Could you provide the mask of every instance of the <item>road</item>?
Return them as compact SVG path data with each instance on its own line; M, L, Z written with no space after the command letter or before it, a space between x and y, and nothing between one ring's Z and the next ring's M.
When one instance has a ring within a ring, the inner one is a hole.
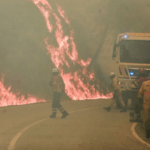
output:
M111 150L149 150L143 143L141 143L132 135L131 130L132 123L129 122L129 111L121 114L114 105L111 112L106 112L102 107L107 106L110 100L105 100L101 99L101 100L86 101L62 102L62 104L70 114L66 119L61 119L61 114L58 112L56 119L48 118L52 111L51 107L51 103L42 103L29 105L19 106L12 106L0 108L0 116L1 120L0 129L0 150L42 150L51 150L49 149L58 150Z

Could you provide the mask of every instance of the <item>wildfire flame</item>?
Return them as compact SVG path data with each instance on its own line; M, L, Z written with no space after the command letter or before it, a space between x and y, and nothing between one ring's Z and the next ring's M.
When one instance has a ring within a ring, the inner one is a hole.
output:
M65 12L60 6L56 4L58 13L62 17L60 17L56 14L47 0L30 0L38 7L45 19L48 30L50 33L55 32L55 36L58 46L54 46L49 44L49 38L46 38L45 41L47 48L48 51L54 64L60 71L65 84L65 90L68 96L73 100L95 99L103 98L104 99L113 97L111 93L110 93L106 95L100 93L99 81L95 78L94 71L87 71L87 69L86 69L89 64L91 60L91 58L87 59L87 61L82 60L79 59L78 54L74 40L73 35L74 31L70 29L70 33L69 35L65 35L63 31L63 27L61 23L62 18L65 21L69 28L71 28L70 23L67 16ZM78 65L81 69L76 70L78 71L72 71L66 74L63 68L67 65L68 70L72 67L69 62L71 61L74 66ZM54 26L50 21L50 16L54 16L56 23Z
M30 95L29 94L27 100L24 95L20 95L20 93L15 94L12 92L11 91L11 86L7 88L4 85L4 75L2 75L0 83L0 107L2 107L12 105L21 105L34 103L45 102L47 102L43 99L41 99L41 100L34 96Z
M111 92L104 96L103 92L100 93L101 89L100 88L100 82L99 80L95 78L95 75L94 70L87 71L87 67L92 59L90 58L89 58L85 61L81 59L80 61L73 36L74 32L71 28L69 20L65 12L60 6L56 4L58 13L62 17L58 17L58 16L53 10L51 6L48 2L47 0L31 0L39 9L43 15L45 19L48 31L50 33L54 32L55 34L55 38L57 42L58 46L54 46L49 44L49 38L45 38L44 42L45 41L48 52L51 56L52 61L57 68L59 68L60 72L65 84L65 90L68 96L73 100L97 99L101 98L105 99L113 97L112 96ZM11 105L21 105L34 103L45 102L47 101L43 99L39 99L36 97L28 94L28 98L24 98L26 97L20 93L15 94L11 91L11 87L10 85L7 89L4 85L4 74L1 78L0 83L0 107ZM63 27L61 24L62 18L68 26L70 30L69 35L65 35L63 31ZM77 66L81 69L75 69L78 71L70 71L66 73L63 68L66 67L69 71L72 65ZM51 16L55 17L56 24L52 25L53 24L49 21Z

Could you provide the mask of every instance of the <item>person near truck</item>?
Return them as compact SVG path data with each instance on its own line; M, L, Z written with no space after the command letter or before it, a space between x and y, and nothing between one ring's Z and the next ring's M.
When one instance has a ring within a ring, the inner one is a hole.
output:
M139 91L141 87L144 82L150 80L150 79L146 73L145 69L144 68L140 68L138 72L137 78L133 81L133 82L136 88L137 87L138 88L138 92L139 92ZM141 119L141 112L143 109L143 101L140 101L138 98L135 104L134 109L135 114L137 114L137 118L136 121L140 121ZM138 94L137 92L137 96Z
M112 97L111 102L109 106L108 107L104 107L104 108L106 111L110 111L113 105L116 101L118 99L122 107L121 111L119 112L126 112L126 110L127 110L123 100L122 98L121 85L120 86L119 81L114 72L111 72L110 75L111 81L112 79L111 85L113 92L113 99Z
M143 83L138 93L138 101L142 103L143 103L143 124L145 129L146 137L149 138L150 136L150 80L144 82Z
M58 109L62 114L61 118L64 118L69 115L67 111L64 109L60 103L60 99L62 94L65 90L65 86L63 81L60 75L59 74L59 70L57 68L53 68L52 73L52 79L51 77L50 85L53 89L53 94L52 109L52 115L50 115L50 118L56 118L57 110Z
M140 89L143 82L149 80L150 79L147 74L144 68L140 68L138 71L138 73L137 77L133 82L136 88L137 87L139 89Z

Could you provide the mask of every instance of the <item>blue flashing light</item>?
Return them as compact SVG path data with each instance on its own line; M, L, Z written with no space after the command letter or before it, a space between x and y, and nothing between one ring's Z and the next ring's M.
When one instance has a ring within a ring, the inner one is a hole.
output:
M128 35L124 35L123 37L124 39L128 39Z
M134 72L130 72L130 74L129 72L130 76L134 76Z

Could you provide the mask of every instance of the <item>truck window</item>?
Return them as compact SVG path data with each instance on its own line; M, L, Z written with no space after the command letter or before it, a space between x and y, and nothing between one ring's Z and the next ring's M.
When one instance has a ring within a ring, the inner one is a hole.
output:
M150 63L150 41L138 40L122 40L120 43L120 62L135 63Z

